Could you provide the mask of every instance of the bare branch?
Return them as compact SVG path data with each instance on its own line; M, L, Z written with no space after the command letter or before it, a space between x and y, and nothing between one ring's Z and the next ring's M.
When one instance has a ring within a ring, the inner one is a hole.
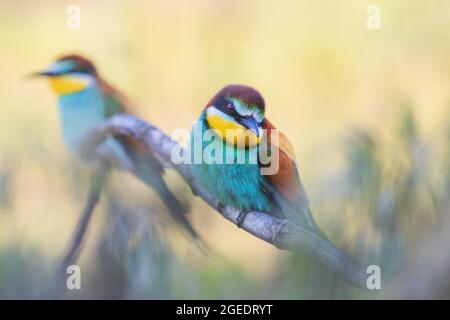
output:
M327 269L339 275L353 285L360 288L366 288L366 269L347 254L329 242L304 229L293 224L287 220L278 219L266 213L257 211L248 213L241 227L242 229L280 249L300 252ZM227 219L236 224L239 213L238 209L225 206L220 206L218 201L206 190L196 183L191 173L190 166L186 164L174 165L171 160L171 151L177 144L159 129L138 118L127 115L117 115L104 122L88 134L89 139L86 139L82 146L82 154L87 155L94 154L97 146L107 137L113 135L122 135L131 136L147 146L164 165L174 167L183 177L199 197L219 212Z

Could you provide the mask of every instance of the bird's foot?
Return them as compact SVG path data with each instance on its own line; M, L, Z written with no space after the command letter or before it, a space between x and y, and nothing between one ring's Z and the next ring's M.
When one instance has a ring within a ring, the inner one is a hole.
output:
M240 228L242 228L243 223L246 217L249 212L250 211L245 210L241 210L237 218L236 225Z
M196 189L193 184L189 184L191 191L192 192L194 196L198 196L198 193Z
M219 211L221 214L222 212L222 211L225 206L219 201L217 204L217 209L216 207L217 211Z

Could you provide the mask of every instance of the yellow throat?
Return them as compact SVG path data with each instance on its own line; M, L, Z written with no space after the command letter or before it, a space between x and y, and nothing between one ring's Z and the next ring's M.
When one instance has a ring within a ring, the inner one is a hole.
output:
M214 133L220 137L229 144L236 147L241 148L251 148L256 146L260 143L261 135L259 137L252 131L248 129L234 121L226 119L217 114L206 115L206 120L208 125L214 132Z
M65 95L75 93L84 90L88 85L87 79L85 79L68 75L62 75L60 76L54 76L49 78L49 83L52 90L58 95Z

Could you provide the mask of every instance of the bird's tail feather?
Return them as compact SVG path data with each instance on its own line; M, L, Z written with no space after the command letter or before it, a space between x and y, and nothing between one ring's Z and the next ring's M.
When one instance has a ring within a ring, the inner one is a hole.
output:
M308 205L307 207L303 208L301 208L302 214L305 218L308 230L323 238L323 239L328 240L327 236L325 234L317 224L314 219L310 209Z
M315 234L326 240L328 240L325 234L317 224L314 219L311 212L310 207L303 204L296 206L291 206L286 210L284 212L287 218L292 222L297 225L302 227Z
M192 239L202 252L205 253L207 246L203 242L186 217L186 213L188 212L188 207L182 204L173 194L168 188L163 179L163 168L153 155L141 147L138 141L124 137L119 137L118 140L125 149L127 154L131 159L133 171L138 178L148 186L156 191L166 206L170 214L173 218Z
M167 187L163 181L156 189L157 192L166 206L169 212L174 219L183 226L186 231L195 239L198 235L190 223L185 216L188 210L188 208L179 201Z
M140 179L147 185L154 189L158 194L164 203L173 219L178 223L187 234L194 242L200 251L205 254L209 251L208 247L198 234L186 217L188 211L188 207L180 202L168 188L163 179L162 176L154 177L156 176L150 177L144 174L145 175L140 175Z
M307 198L305 193L301 196L297 198L294 202L290 203L285 200L281 195L275 192L273 195L273 199L277 206L281 211L282 215L293 223L301 227L305 228L309 231L321 237L326 240L328 239L323 231L319 227L316 223L314 219L309 206L309 202Z
M179 223L192 239L199 250L204 254L208 253L209 249L205 242L200 237L186 217L187 207L180 202L167 187L164 182L163 188L158 188L157 191L161 198L164 202L168 209L171 215L177 223Z

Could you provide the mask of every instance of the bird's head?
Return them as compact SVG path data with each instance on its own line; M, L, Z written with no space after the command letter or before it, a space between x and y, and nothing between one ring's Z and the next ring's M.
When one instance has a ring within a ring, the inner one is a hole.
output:
M58 59L53 63L50 66L47 70L31 74L34 76L46 77L49 81L49 83L53 91L59 96L71 94L79 92L95 84L98 77L98 74L96 69L92 62L82 56L76 55L67 55Z
M263 133L262 126L264 118L265 106L264 99L258 91L251 87L243 85L228 85L218 92L210 101L204 109L207 124L217 135L229 144L239 148L245 148L257 146L262 138Z

